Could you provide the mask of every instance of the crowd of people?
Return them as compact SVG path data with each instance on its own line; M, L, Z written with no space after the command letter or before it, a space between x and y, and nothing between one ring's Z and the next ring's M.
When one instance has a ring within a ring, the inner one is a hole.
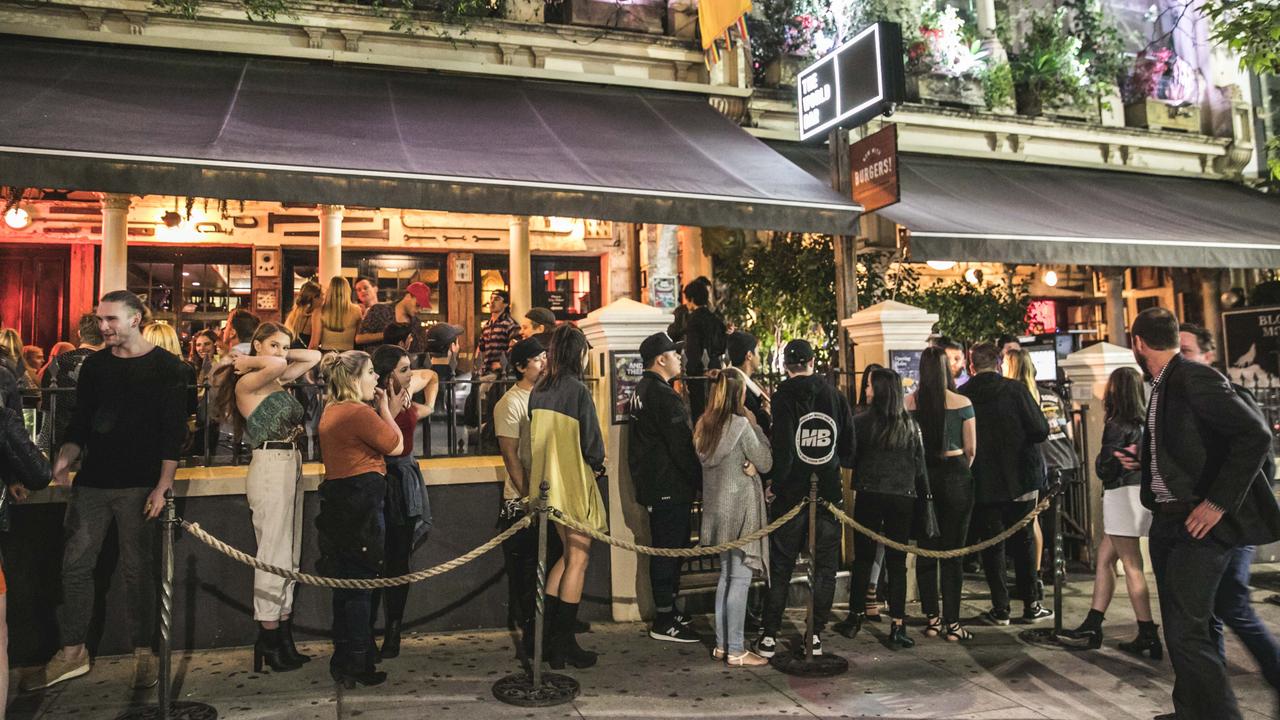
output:
M848 612L833 629L852 638L887 605L890 649L910 649L920 636L961 644L975 636L961 621L964 558L916 562L922 629L908 631L906 543L950 551L1002 533L1029 514L1054 480L1080 470L1063 401L1036 379L1030 355L1010 339L962 344L938 337L922 353L914 385L889 368L867 366L854 403L817 371L815 347L803 337L787 341L778 358L786 376L770 393L758 381L765 364L757 338L727 325L710 309L710 285L699 280L685 288L686 306L672 329L646 337L639 349L644 372L631 399L627 462L637 503L647 511L646 543L663 548L690 547L695 503L700 505L699 543L717 546L753 533L786 514L811 493L840 508L852 489L854 519L894 542L882 548L861 533L855 537ZM245 311L233 312L224 332L195 335L186 361L173 328L151 322L136 294L112 291L79 324L81 346L61 349L36 380L77 389L51 425L57 441L50 474L54 483L70 486L58 626L62 647L42 671L23 680L24 691L46 687L90 672L85 640L94 594L93 568L109 525L118 526L134 647L136 688L155 684L147 563L157 518L173 482L200 379L211 383L210 421L228 425L252 450L246 487L259 560L297 570L303 533L300 435L307 411L285 384L314 374L326 387L318 431L325 472L318 518L319 574L355 579L401 575L432 526L431 503L411 448L418 419L430 414L462 332L454 326L413 327L430 290L410 284L398 300L380 305L361 281L353 304L344 279L336 278L327 293L304 293L285 323L261 322ZM1270 489L1272 435L1253 399L1213 369L1213 336L1159 308L1139 313L1130 332L1139 371L1122 367L1107 382L1105 432L1094 466L1104 488L1104 528L1091 611L1068 636L1100 648L1119 559L1140 629L1121 649L1160 660L1166 645L1176 673L1174 702L1178 718L1240 717L1226 674L1222 627L1237 633L1280 692L1280 648L1248 605L1249 566L1255 545L1280 539L1280 510ZM580 524L604 532L609 525L598 481L605 472L605 441L584 375L588 345L583 332L538 308L516 323L500 290L475 347L478 371L491 380L493 431L507 473L497 518L504 529L517 522L545 486L550 504ZM720 553L711 657L732 667L761 666L781 651L790 577L813 532L813 635L801 639L819 657L835 598L842 528L833 514L800 512L766 537ZM381 684L387 678L379 664L398 655L408 586L380 592L344 589L333 591L331 675L346 686ZM598 654L579 645L579 613L592 539L558 523L549 543L544 658L553 668L593 666ZM1009 625L1017 598L1023 624L1051 619L1039 573L1043 537L1034 521L980 553L991 605L979 618L989 625ZM293 584L270 573L254 573L255 670L290 671L308 661L291 636ZM531 526L503 543L511 615L527 656L533 649L537 531ZM680 603L681 561L654 556L647 572L654 613L649 637L674 644L702 641ZM1161 643L1143 575L1139 539L1149 535L1165 633ZM756 579L766 583L759 636L746 639L747 598ZM0 332L0 378L23 374L7 348L21 345ZM38 477L9 488L15 500L40 484ZM413 367L413 347L429 353L428 367ZM373 635L379 606L385 617L381 647ZM1009 553L1015 576L1014 592L1006 584Z

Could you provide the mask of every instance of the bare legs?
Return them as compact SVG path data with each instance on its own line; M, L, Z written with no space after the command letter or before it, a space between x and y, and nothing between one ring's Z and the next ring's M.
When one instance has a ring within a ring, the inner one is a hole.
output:
M564 552L560 560L555 563L547 575L546 593L568 603L580 603L588 564L591 541L590 537L567 529L557 524L556 529L562 541Z
M1115 563L1118 559L1123 565L1127 590L1138 621L1147 622L1152 620L1149 592L1144 573L1144 565L1140 550L1139 538L1105 535L1098 548L1098 559L1092 603L1092 609L1105 613L1113 597L1115 586Z

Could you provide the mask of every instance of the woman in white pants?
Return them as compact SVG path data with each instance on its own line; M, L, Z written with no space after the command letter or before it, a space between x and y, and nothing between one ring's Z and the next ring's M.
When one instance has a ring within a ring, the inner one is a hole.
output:
M301 484L301 455L294 440L301 432L304 415L303 407L281 384L299 378L319 362L321 356L318 350L290 349L293 334L282 324L268 322L260 324L251 341L249 355L232 354L230 362L215 371L216 405L232 423L252 450L246 489L258 548L256 557L266 563L298 570L300 560L303 492ZM254 618L261 625L254 650L254 672L261 672L264 663L276 672L296 669L311 658L299 653L294 645L290 623L294 583L263 571L254 571Z

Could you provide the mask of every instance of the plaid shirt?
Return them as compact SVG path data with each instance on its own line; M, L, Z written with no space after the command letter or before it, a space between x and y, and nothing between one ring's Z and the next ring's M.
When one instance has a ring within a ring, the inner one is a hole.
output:
M483 360L483 368L487 370L495 364L505 366L505 358L511 344L511 339L519 330L519 326L507 311L496 319L492 319L484 324L477 346L478 353Z

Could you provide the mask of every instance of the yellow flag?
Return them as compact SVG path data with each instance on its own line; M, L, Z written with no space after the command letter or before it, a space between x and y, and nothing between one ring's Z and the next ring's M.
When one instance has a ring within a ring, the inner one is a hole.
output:
M745 30L744 15L750 12L752 8L750 0L700 0L698 10L701 39L703 50L713 52L714 44L717 39L726 35L730 27L739 26L741 30Z

